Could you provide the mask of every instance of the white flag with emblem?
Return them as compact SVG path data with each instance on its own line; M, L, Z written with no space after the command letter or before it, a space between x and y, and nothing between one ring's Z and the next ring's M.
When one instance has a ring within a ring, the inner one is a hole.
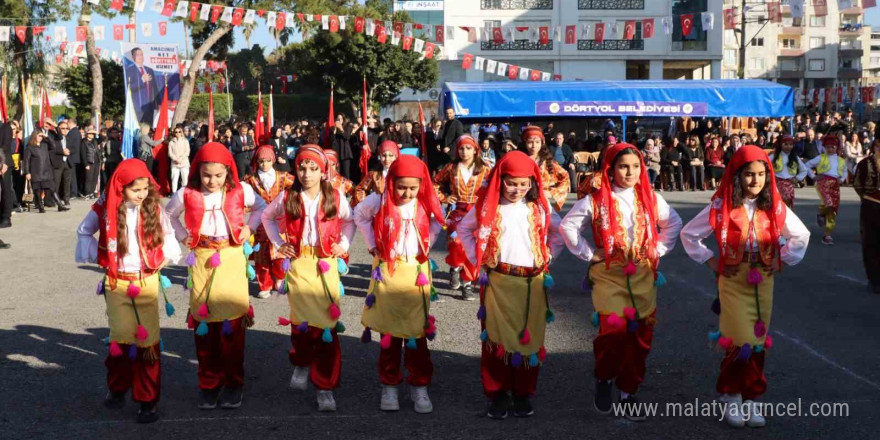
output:
M487 60L486 61L486 71L492 73L496 72L497 68L497 61L489 59Z
M702 26L704 31L708 31L714 29L714 14L710 12L702 12L701 14Z
M520 67L519 72L519 79L522 80L527 80L529 79L530 69L522 67Z
M477 56L475 57L474 66L475 70L484 70L484 64L486 60L486 59L482 57Z
M497 71L497 75L502 76L507 76L507 70L508 65L507 64L502 62L498 62Z

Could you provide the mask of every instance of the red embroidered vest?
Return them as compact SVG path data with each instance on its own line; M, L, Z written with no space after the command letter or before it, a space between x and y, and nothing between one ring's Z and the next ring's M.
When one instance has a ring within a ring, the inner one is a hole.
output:
M725 244L725 265L736 265L741 262L748 242L750 225L746 209L742 206L730 211L730 219ZM755 211L753 220L761 262L769 266L773 261L775 249L770 232L771 222L765 211L759 209Z
M141 260L141 271L154 271L158 269L165 260L164 254L161 246L149 249L144 245L146 242L144 238L143 221L139 221L137 235L138 239L138 243L133 244L129 243L129 250L134 246L138 246ZM99 236L97 261L100 266L105 268L109 267L111 259L111 254L108 249L105 212L105 208L102 203L96 203L92 205L92 210L97 214L99 221ZM120 218L116 221L125 221L125 218Z
M604 247L604 233L613 233L612 249L605 249L607 259L612 262L625 263L630 260L636 263L646 259L651 262L652 267L656 268L658 258L655 247L650 245L649 235L654 231L648 224L646 212L641 201L637 196L634 200L634 218L632 243L630 243L627 231L623 223L623 216L619 209L617 200L612 198L614 209L618 210L616 214L617 224L609 225L608 214L600 205L596 198L592 198L593 210L593 217L592 228L595 241L597 247Z
M530 247L535 258L534 267L543 267L546 263L545 256L550 254L549 247L546 242L546 237L541 237L541 231L546 229L539 227L545 217L545 212L538 203L530 202L528 204L530 210L528 216L530 240ZM492 227L486 248L483 254L483 261L480 263L492 268L496 268L499 262L501 234L501 221L500 204L498 204L499 210L495 218L495 223Z
M423 263L428 261L429 244L430 234L430 218L423 206L422 203L416 203L416 209L414 221L418 233L419 245L419 252L416 258L418 262ZM376 245L380 255L390 255L396 259L394 248L397 245L391 240L383 240L383 233L386 229L385 225L378 224L380 216L377 215L373 220L374 235L376 239ZM406 222L401 219L400 228L406 228ZM398 238L402 238L405 231L401 230ZM391 251L386 253L386 246L391 246ZM383 203L393 203L389 200L383 199Z
M318 245L315 250L316 255L321 258L329 258L332 254L331 250L333 245L338 243L340 238L340 228L338 215L330 220L326 218L323 208L323 203L319 203L316 226L317 228ZM291 218L285 211L285 221L288 241L292 244L298 257L301 247L301 243L305 225L304 215L296 219ZM334 197L334 203L339 206L340 200L338 191L333 191ZM289 192L284 192L284 207L286 205ZM301 212L305 212L301 196L299 201L301 209Z
M239 238L245 223L244 217L245 213L244 191L240 184L236 184L231 188L223 193L222 211L227 222L227 226L230 234L229 239L232 244L236 246L242 245ZM188 187L184 190L184 201L185 211L184 218L186 227L195 245L198 240L205 210L204 201L204 196L200 190L194 190Z

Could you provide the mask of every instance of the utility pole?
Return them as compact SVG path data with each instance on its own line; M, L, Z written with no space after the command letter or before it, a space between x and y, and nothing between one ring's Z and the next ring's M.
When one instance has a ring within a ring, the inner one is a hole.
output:
M746 31L746 0L741 0L741 13L740 22L741 30L740 41L739 56L738 71L740 79L745 79L746 53L747 42Z
M129 42L131 43L135 43L136 41L136 35L137 31L136 26L137 21L136 20L136 12L132 12L129 16L129 24L132 25L131 29L129 31Z

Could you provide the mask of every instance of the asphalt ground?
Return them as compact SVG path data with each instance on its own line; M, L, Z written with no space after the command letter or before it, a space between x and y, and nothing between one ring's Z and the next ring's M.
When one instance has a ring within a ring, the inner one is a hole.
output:
M762 401L798 405L806 413L812 404L847 404L848 417L770 416L766 428L735 430L718 421L719 415L672 416L666 412L668 403L706 404L716 397L714 386L721 354L709 348L706 336L718 323L709 308L715 289L710 270L689 260L679 244L660 264L669 283L658 291L658 319L645 382L638 393L641 402L659 403L658 414L641 424L598 414L592 409L592 300L580 287L587 266L565 251L551 269L556 282L550 301L557 318L547 331L548 360L541 371L533 418L493 421L484 417L486 402L480 383L477 303L460 301L448 288L442 238L431 254L442 266L436 278L442 301L431 306L440 334L430 345L435 372L430 391L435 410L430 416L413 413L406 388L401 389L401 412L379 412L380 389L376 367L379 343L361 344L360 316L369 276L369 258L361 237L355 239L342 309L348 330L342 337L342 382L336 393L338 412L326 414L316 412L314 390L296 394L287 387L292 369L288 361L289 328L276 326L277 316L287 316L287 298L253 299L257 323L247 334L244 406L237 410L200 411L196 408L198 395L193 334L184 324L187 297L180 286L186 273L181 266L165 271L176 284L168 293L179 314L160 318L164 343L161 420L151 425L134 424L137 405L129 401L123 410L106 410L101 403L106 392L103 339L109 334L103 300L94 293L102 272L96 266L74 264L75 228L88 211L90 202L74 201L71 213L16 213L13 228L0 230L0 238L14 246L0 255L0 439L37 438L322 438L364 439L369 438L674 438L743 437L758 438L869 438L880 429L880 341L877 314L880 296L869 294L861 261L857 199L851 188L844 188L835 246L823 246L815 217L818 199L813 189L798 189L796 211L813 233L807 256L800 265L785 270L777 279L771 332L775 341L765 364L770 386ZM687 222L707 204L710 192L667 193L662 194Z

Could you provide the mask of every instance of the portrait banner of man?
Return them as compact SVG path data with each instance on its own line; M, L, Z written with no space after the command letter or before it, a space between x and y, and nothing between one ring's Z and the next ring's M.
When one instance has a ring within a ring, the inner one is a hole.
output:
M180 77L178 48L176 44L121 43L123 58L122 62L125 82L131 93L131 104L137 117L138 122L148 124L152 127L156 126L156 120L163 96L163 92L167 87L169 106L169 116L172 115L180 96Z

